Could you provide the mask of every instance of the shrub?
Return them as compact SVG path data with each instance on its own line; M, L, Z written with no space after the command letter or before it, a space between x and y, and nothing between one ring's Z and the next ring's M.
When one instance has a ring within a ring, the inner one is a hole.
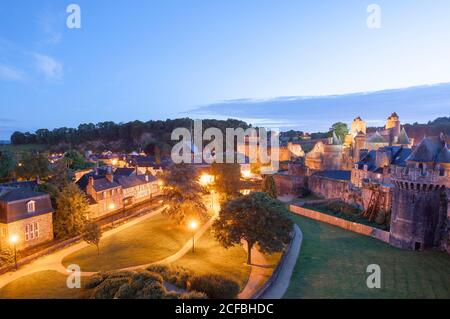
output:
M147 268L148 271L157 273L161 275L164 280L180 288L188 289L189 282L193 275L191 271L179 266L154 265L152 265Z
M14 256L13 252L9 249L2 249L4 250L0 250L0 267L2 267L13 263L14 261Z
M386 213L382 211L379 211L375 219L375 223L379 225L385 225L386 219Z
M121 277L123 278L108 278L104 280L101 284L96 287L91 297L93 299L113 299L121 287L122 285L130 283L129 282L129 278L125 278Z
M114 294L114 299L135 299L136 297L136 291L132 286L131 284L123 284L117 291L115 295Z
M163 299L167 295L167 291L163 285L161 283L157 282L152 282L144 286L142 290L140 290L136 296L139 299Z
M195 291L192 291L184 293L180 295L179 294L179 299L206 299L208 298L206 294L202 292Z
M191 280L190 290L192 290L205 293L209 298L216 299L232 299L236 297L240 290L239 285L234 281L224 277L220 275L212 274L202 275L196 276Z
M96 287L102 283L108 276L108 274L104 272L99 272L101 273L97 273L89 277L85 283L84 286L85 289L91 289Z

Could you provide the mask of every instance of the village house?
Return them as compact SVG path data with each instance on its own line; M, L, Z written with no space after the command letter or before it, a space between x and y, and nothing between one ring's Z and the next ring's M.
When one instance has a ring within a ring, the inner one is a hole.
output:
M151 199L156 196L160 195L160 186L158 185L158 181L156 177L152 175L132 175L128 176L118 175L115 174L115 179L122 188L123 198L123 203L125 207L134 205Z
M27 188L0 187L0 248L10 246L9 239L14 235L17 239L17 249L24 249L53 240L53 220L52 215L54 211L48 194L37 192Z
M123 197L121 185L114 180L113 174L109 171L104 175L96 174L95 172L84 175L77 183L80 188L87 194L90 206L89 213L89 218L96 219L115 212L123 208Z

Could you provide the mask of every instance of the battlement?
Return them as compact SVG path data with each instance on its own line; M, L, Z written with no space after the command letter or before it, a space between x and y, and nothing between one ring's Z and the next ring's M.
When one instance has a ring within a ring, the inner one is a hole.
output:
M394 183L397 187L409 189L424 190L428 189L431 190L435 187L438 189L442 187L449 188L450 184L449 172L428 168L412 168L395 166L391 166L391 177Z

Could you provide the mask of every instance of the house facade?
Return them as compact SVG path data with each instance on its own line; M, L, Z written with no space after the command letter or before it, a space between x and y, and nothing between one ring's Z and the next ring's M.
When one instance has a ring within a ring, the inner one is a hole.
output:
M53 220L52 215L54 211L48 194L36 192L26 188L0 188L0 249L4 247L10 247L9 239L13 236L17 236L18 240L16 245L17 249L24 249L53 240Z

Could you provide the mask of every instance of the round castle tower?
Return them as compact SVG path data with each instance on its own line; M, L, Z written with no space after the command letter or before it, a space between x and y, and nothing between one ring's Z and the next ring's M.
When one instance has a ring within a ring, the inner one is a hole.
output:
M450 216L447 216L448 202L446 191L450 186L450 153L443 137L426 137L407 159L407 167L391 166L391 173L392 181L395 187L393 192L390 243L395 246L406 249L421 250L439 246L447 220Z

